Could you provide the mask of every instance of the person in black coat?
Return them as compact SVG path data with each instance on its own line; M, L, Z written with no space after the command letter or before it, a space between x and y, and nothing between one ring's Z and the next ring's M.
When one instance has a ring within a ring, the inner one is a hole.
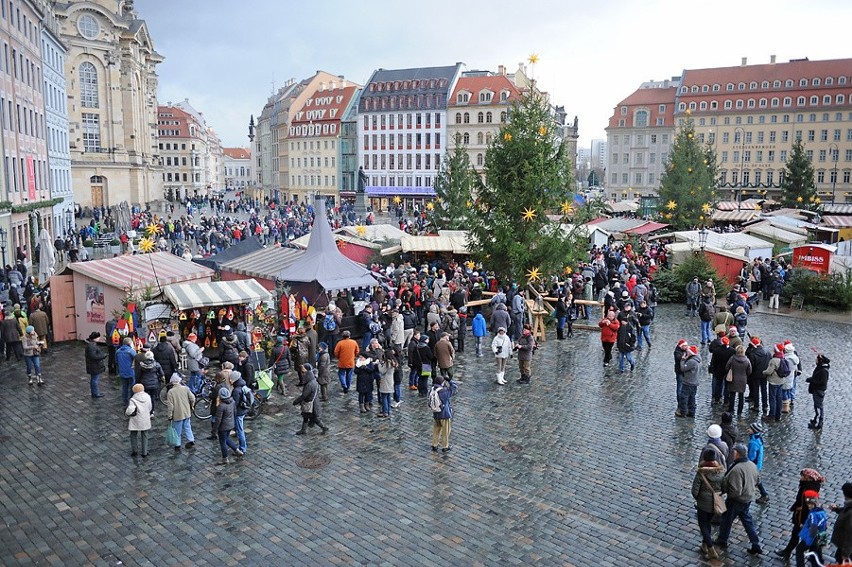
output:
M712 393L713 401L721 401L726 398L726 383L725 378L727 371L726 366L729 359L734 356L735 350L729 346L729 340L726 335L712 342L709 349L712 355L709 367L712 377Z
M173 346L168 342L165 334L159 337L159 342L151 349L154 354L154 358L160 365L163 371L164 375L170 378L173 374L179 370L177 355Z
M752 411L758 411L762 408L764 413L768 413L768 388L767 377L763 375L763 371L767 368L772 357L772 353L762 345L760 337L756 336L752 336L746 351L746 355L752 366L752 372L748 378L749 398L752 407Z
M789 509L792 513L792 531L790 539L786 547L782 549L775 551L775 554L785 560L789 560L799 541L799 533L809 514L809 510L805 502L804 496L804 492L811 490L820 492L825 479L817 470L810 468L805 468L800 471L800 477L797 494L794 502Z
M100 348L98 343L102 342L100 332L92 332L87 339L85 351L85 357L86 371L90 376L90 393L93 398L99 398L104 396L99 391L99 381L100 375L106 371L108 354L104 349Z
M812 395L815 415L809 424L809 429L819 430L822 428L824 415L823 404L829 378L830 359L823 354L818 354L816 361L816 366L811 377L805 381L809 384L808 392Z
M429 388L428 381L428 374L424 373L423 366L429 364L432 368L432 376L435 372L434 354L431 345L430 347L431 340L429 336L422 336L417 347L417 359L420 367L420 371L418 381L418 392L420 397L427 397Z
M376 361L360 355L356 360L354 371L356 375L356 389L358 393L360 413L366 413L372 409L372 396L374 380L374 369L377 365Z

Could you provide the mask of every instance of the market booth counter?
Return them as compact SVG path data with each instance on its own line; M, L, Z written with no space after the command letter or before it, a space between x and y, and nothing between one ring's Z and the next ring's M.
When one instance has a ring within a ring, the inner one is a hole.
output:
M124 312L128 294L148 294L154 296L161 295L164 286L182 282L204 283L210 281L214 273L211 269L185 260L167 252L159 252L147 254L127 255L106 259L71 263L62 274L51 276L52 316L55 341L83 339L93 332L105 333L105 324L114 314Z
M219 345L221 330L226 325L236 330L240 323L244 323L251 338L252 345L264 345L269 338L275 335L275 316L272 307L272 294L255 280L240 280L186 284L178 284L167 286L164 290L164 295L174 308L171 315L174 320L170 321L168 326L177 331L181 338L185 339L192 333L197 334L199 346L204 346L207 352L214 355Z

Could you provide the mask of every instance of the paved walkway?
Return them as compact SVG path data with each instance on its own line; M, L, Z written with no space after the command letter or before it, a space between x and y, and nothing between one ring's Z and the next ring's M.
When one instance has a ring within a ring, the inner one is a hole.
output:
M429 408L409 392L389 421L359 415L355 396L343 396L335 385L325 411L330 435L293 436L301 418L285 397L272 398L266 414L249 426L247 457L227 467L218 467L218 444L205 440L209 424L194 419L197 447L177 454L165 446L163 414L156 415L151 457L131 459L118 387L110 386L100 401L89 398L81 345L60 345L44 358L46 387L27 387L21 366L3 362L0 383L0 565L350 565L560 565L593 566L704 565L697 551L699 538L689 489L706 427L717 417L709 403L709 379L700 386L696 420L675 419L671 351L680 336L698 341L699 320L683 317L679 307L660 307L654 333L655 349L643 351L633 375L602 370L598 333L581 332L566 342L547 341L535 356L533 385L516 385L517 369L512 367L509 386L499 387L492 382L493 358L462 355L457 372L464 380L454 404L453 449L449 454L431 453ZM806 429L810 402L802 387L795 411L780 424L768 423L765 483L773 499L767 507L753 506L765 551L778 548L789 534L787 508L795 494L799 468L814 465L829 478L824 493L829 502L839 500L841 483L852 479L849 464L852 428L848 326L755 314L749 327L770 342L793 337L809 372L815 358L812 348L824 349L834 360L824 430L818 435ZM727 565L778 565L768 556L750 558L743 529L734 525ZM744 431L752 414L738 422Z

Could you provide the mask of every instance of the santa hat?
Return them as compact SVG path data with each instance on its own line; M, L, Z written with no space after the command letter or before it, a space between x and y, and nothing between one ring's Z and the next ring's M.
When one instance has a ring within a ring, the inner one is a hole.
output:
M779 343L775 345L775 351L778 353L783 353L784 351L784 347L783 343Z
M738 334L738 330L736 326L730 326L728 330L728 334L732 335L734 334Z
M730 345L730 341L728 337L726 336L721 338L721 343L726 346Z
M815 501L819 499L819 492L814 490L807 490L803 492L803 498L807 501Z
M691 353L691 355L697 355L699 351L698 346L694 345L691 345L688 349L689 353Z
M688 341L685 339L683 338L679 340L677 344L677 347L681 347L688 344Z
M752 345L757 346L761 345L760 344L760 338L756 336L752 336L750 341Z

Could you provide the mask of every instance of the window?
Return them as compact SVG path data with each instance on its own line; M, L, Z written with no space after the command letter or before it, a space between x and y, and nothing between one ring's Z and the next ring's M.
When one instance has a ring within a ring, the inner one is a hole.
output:
M84 151L92 152L96 152L100 151L100 140L99 117L97 114L89 113L82 113L82 135Z
M792 106L792 98L790 97L784 97L783 101L783 105L784 107L788 107Z
M818 160L821 162L826 162L827 152L825 149L820 149L819 152L818 156Z
M797 106L804 106L806 103L806 97L802 96L798 97L797 98Z
M477 166L483 166L484 162L484 157L482 153L478 153L476 159Z
M818 105L819 101L819 97L815 95L810 97L810 104L811 106Z
M728 151L722 151L721 154L721 160L724 164L725 163L728 161L728 157L729 157Z
M649 155L649 162L650 164L654 164L656 163L657 155L655 152L651 152Z
M823 171L818 171L817 174L817 182L821 184L825 182L825 172Z
M485 116L485 122L488 123L492 123L492 112L488 111Z
M80 92L81 106L85 108L99 108L98 91L98 83L97 72L94 65L90 62L82 62L79 68Z
M461 113L456 113L455 116L455 123L457 124L461 124L462 122L462 117Z
M100 31L98 22L91 14L82 14L77 21L77 26L80 33L84 38L91 40L95 39L98 35Z
M669 140L669 135L667 134L662 134L662 143L664 144L668 144Z
M481 124L484 123L484 113L482 112L478 112L477 117L477 123Z
M466 124L470 123L470 117L469 113L465 112L463 115L463 123Z
M757 134L757 143L762 144L760 143L764 143L764 133L763 131L759 131Z
M470 141L470 137L469 133L465 132L463 135L462 139L462 143L465 145L469 145ZM418 158L419 160L419 155Z
M730 100L725 100L724 103L724 108L727 109L731 109L732 107L732 101Z

